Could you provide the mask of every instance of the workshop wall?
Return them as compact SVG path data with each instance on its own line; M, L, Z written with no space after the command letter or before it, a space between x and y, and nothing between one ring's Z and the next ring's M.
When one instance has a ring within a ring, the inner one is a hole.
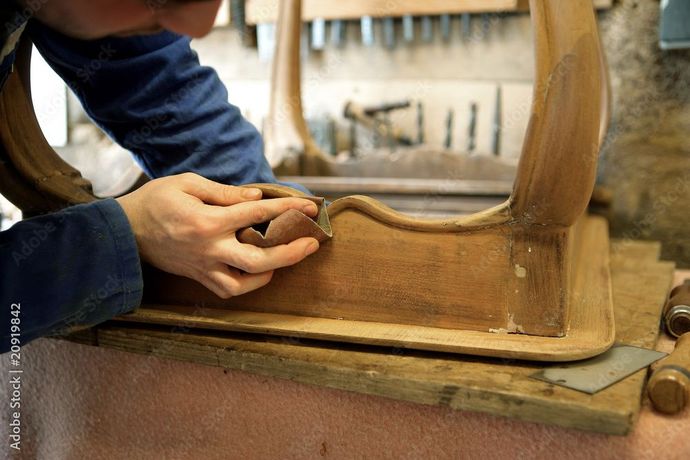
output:
M455 109L454 149L464 150L468 140L467 128L469 102L478 103L477 149L480 154L489 152L491 125L496 103L496 87L500 85L503 92L502 117L503 121L502 156L513 160L518 157L529 110L533 72L532 32L528 15L493 16L486 31L476 19L470 40L462 40L459 23L454 23L453 37L445 43L438 34L433 43L398 44L394 50L387 50L380 42L370 48L361 45L358 26L354 24L348 29L348 40L343 48L327 45L323 52L310 51L304 63L305 110L308 118L329 116L341 123L344 101L351 100L371 104L407 97L425 102L426 138L432 144L441 145L445 136L445 119L449 108ZM610 66L614 100L612 125L602 154L599 182L610 187L615 199L611 215L612 233L618 237L660 240L664 243L663 258L676 260L682 266L690 266L690 234L687 230L690 193L690 51L661 52L658 47L659 2L650 0L620 0L611 10L599 13L600 27ZM203 62L215 67L229 88L231 101L241 107L250 120L260 127L268 108L270 63L260 61L256 50L242 47L238 33L228 29L219 29L205 39L193 42ZM416 133L414 112L396 114L393 121L410 134Z

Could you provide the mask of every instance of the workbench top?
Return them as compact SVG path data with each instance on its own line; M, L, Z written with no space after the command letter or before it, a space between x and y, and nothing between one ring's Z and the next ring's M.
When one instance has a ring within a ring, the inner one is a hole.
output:
M690 453L690 413L668 418L652 411L645 400L634 430L627 437L597 434L536 423L529 423L493 415L413 403L289 381L299 376L285 374L280 378L253 374L263 363L246 361L245 371L177 361L60 341L43 339L24 348L23 422L27 427L22 446L39 458L440 458L658 458L686 458ZM674 343L663 337L657 348L670 351ZM323 368L323 385L329 385L329 369ZM360 385L377 380L362 374ZM400 388L409 384L401 379Z

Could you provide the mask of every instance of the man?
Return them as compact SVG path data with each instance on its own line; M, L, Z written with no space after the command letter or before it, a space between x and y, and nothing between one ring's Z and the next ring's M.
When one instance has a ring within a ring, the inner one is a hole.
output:
M142 260L166 271L194 279L224 298L248 292L268 284L274 270L297 263L318 249L317 239L303 238L286 245L265 250L236 241L234 231L275 217L289 209L296 209L315 217L317 207L307 200L291 198L260 201L261 191L225 185L276 181L262 153L262 143L258 133L227 100L227 92L214 71L200 65L187 37L201 37L210 31L221 0L4 0L0 9L0 80L3 84L12 67L18 38L27 33L41 54L77 95L91 118L118 143L132 152L147 173L155 179L129 195L70 208L54 214L26 220L0 234L0 294L2 353L10 348L10 337L20 337L21 345L35 338L92 325L136 308L141 300L143 285L140 265Z

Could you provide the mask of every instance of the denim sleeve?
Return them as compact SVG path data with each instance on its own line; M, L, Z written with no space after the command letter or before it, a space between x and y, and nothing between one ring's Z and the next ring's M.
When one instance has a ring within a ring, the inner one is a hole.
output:
M33 21L28 28L34 44L52 67L67 83L80 100L89 116L116 142L133 153L145 172L153 178L186 172L193 172L218 182L234 185L277 182L264 155L261 134L241 114L238 108L229 103L227 90L213 69L200 65L197 55L191 48L189 38L167 32L152 35L121 38L113 37L92 41L85 41L68 38Z
M77 328L91 326L138 307L142 299L143 283L137 246L125 213L115 200L109 199L83 205L78 205L49 215L23 220L0 234L0 311L2 311L0 352L5 354L18 341L22 345L38 337L65 333Z

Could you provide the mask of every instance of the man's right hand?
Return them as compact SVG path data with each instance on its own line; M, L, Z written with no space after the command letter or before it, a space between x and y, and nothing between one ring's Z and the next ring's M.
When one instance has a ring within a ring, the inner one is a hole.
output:
M298 198L285 198L261 200L261 190L223 185L190 173L153 180L134 192L117 199L127 216L136 238L140 255L143 260L167 272L191 278L201 283L222 298L240 295L262 287L269 282L275 269L295 264L317 251L320 243L314 238L301 238L289 244L264 249L241 243L235 237L235 231L260 223L268 221L291 209L296 209L311 217L317 216L317 207L313 202Z

